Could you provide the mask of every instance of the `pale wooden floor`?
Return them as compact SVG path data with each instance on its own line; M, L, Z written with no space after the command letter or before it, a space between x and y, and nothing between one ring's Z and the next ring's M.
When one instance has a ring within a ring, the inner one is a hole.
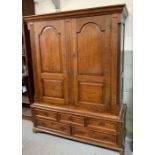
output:
M117 152L99 147L94 146L82 143L77 142L51 135L42 133L37 133L37 134L32 132L32 125L31 121L29 121L23 120L23 132L22 137L23 151L23 155L119 155L118 152ZM128 144L126 141L126 146L125 155L132 155Z

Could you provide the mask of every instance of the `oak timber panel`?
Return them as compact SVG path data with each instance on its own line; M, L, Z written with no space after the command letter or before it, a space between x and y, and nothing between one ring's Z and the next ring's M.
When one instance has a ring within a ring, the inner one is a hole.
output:
M53 80L48 80L44 79L43 82L43 95L46 96L50 97L63 98L64 94L63 93L63 81Z
M116 144L116 140L117 136L115 135L104 133L99 132L92 130L80 127L81 126L74 126L73 129L73 136L75 137L84 138L89 140L96 141L104 143L112 143Z
M104 92L103 93L104 88L102 83L88 83L80 82L79 85L79 101L82 102L89 102L100 103L98 104L102 103Z
M121 22L121 16L118 14L114 14L112 15L111 34L111 47L110 45L111 51L111 60L110 58L111 64L111 107L114 108L121 103L120 98L120 68L120 53L121 55L120 46L120 27L119 29Z
M62 124L54 121L50 121L45 119L39 118L40 119L36 119L37 125L38 126L45 128L49 128L47 129L52 130L65 134L70 135L70 129L68 125Z
M46 110L38 109L34 109L34 113L36 117L42 117L54 120L57 120L57 112L53 111Z
M73 78L72 73L73 75L72 66L72 55L71 57L72 53L72 19L66 19L64 20L65 24L65 35L66 51L67 62L66 66L67 65L68 81L69 85L68 83L68 93L69 95L68 100L68 104L72 104L73 103L72 99L73 101L73 97L72 92L73 92L72 88L73 88L72 84Z
M78 32L78 37L77 35L78 43L77 42L78 50L78 71L79 74L90 75L101 75L103 74L103 70L102 65L103 65L102 60L103 55L102 51L103 46L102 45L102 41L103 33L95 23L87 23L82 27L80 32ZM86 62L88 63L85 63Z
M62 67L61 50L60 41L61 35L57 32L56 28L55 28L51 26L47 26L46 28L45 26L40 35L40 43L39 41L41 56L41 62L42 72L47 72L58 73L62 72Z
M35 45L36 46L35 50L36 54L35 56L36 58L37 72L38 82L37 80L38 85L40 100L40 101L44 103L55 104L67 104L68 102L68 77L66 64L67 62L66 54L65 35L65 28L64 21L62 20L58 20L56 21L42 21L34 23Z
M76 115L67 114L61 113L60 116L60 122L67 124L67 123L70 124L75 124L84 126L84 117Z
M107 15L103 16L102 15L100 16L88 17L73 19L72 29L73 35L72 34L73 40L73 58L74 70L73 68L74 74L74 103L82 107L85 105L90 104L89 108L93 108L94 106L99 108L104 107L110 104L110 60L109 62L110 52L108 46L109 46L110 38L110 32L111 16Z
M117 129L117 125L116 122L112 122L107 120L101 119L92 118L88 118L88 125L87 126L97 130L102 131L105 129L112 130L110 131L115 131L115 133Z

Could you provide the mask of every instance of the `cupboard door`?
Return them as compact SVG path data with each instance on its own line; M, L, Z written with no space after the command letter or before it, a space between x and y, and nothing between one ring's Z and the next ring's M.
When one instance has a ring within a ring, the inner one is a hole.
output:
M66 61L65 38L65 34L64 21L62 20L56 20L54 21L43 21L34 23L35 45L35 52L34 57L36 64L34 65L36 65L34 69L38 71L34 74L36 74L37 80L36 84L38 89L36 92L40 102L59 105L68 103L68 83L67 78L68 78L66 66Z
M110 54L109 50L110 40L110 33L111 15L103 15L105 16L100 16L88 17L73 19L72 27L73 47L73 64L74 70L73 68L74 75L73 73L74 79L74 103L79 106L84 107L92 108L96 110L102 108L109 106L110 102L110 60L109 62Z

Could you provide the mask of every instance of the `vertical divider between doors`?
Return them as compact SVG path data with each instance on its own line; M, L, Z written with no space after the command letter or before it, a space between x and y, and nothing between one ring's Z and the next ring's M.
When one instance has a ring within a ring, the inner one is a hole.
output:
M76 25L76 19L72 19L72 48L73 46L72 50L73 48L72 52L73 68L73 89L74 101L73 101L76 106L78 103L78 92L79 94L78 89L78 84L77 73L78 75L77 65L78 61L77 63L77 56L78 58L77 53L77 38L76 34L77 36Z
M66 63L68 78L68 101L69 103L67 104L72 104L73 96L73 89L72 91L73 87L72 86L73 80L72 71L73 73L72 68L72 55L71 57L72 51L72 30L71 32L72 28L72 19L66 19L65 22L65 35L66 51Z

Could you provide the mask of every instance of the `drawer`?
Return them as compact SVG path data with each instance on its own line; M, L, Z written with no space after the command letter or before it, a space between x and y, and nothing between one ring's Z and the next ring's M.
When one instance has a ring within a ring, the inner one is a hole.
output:
M53 120L57 120L57 112L45 110L40 109L36 109L35 108L34 113L37 117L44 117L49 118Z
M101 119L92 118L88 118L87 126L90 127L94 128L95 129L102 129L100 130L105 129L115 131L117 130L117 123L116 122L112 122L107 120Z
M72 124L82 125L83 127L84 123L84 117L79 116L75 115L65 114L62 113L60 117L60 122Z
M104 143L102 142L108 143L106 142L111 143L117 144L116 143L116 139L117 135L107 134L108 133L103 133L96 131L85 128L75 126L74 125L73 130L72 132L74 137L82 138L85 139L94 141Z
M63 134L70 135L70 127L67 125L52 121L50 121L43 119L36 119L36 122L37 126L48 128L51 130L52 130L63 133Z

